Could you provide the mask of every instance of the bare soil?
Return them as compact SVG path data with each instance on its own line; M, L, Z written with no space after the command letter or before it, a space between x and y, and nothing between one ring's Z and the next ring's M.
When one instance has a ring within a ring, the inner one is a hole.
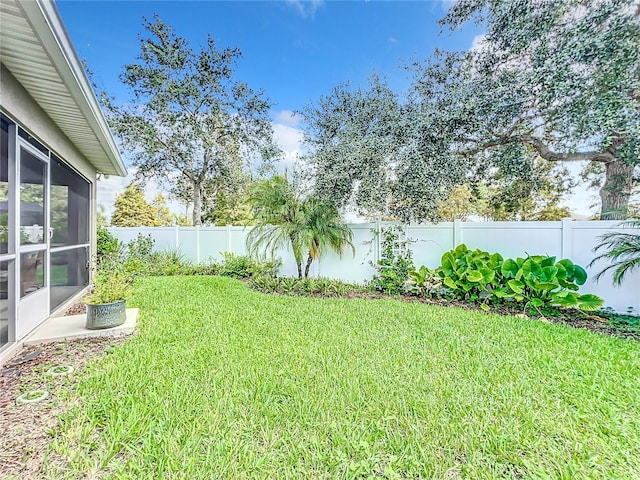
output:
M3 366L0 372L0 479L44 479L43 461L47 450L47 445L53 436L58 425L58 416L71 408L76 401L74 393L77 385L78 373L84 369L87 361L100 357L111 347L123 344L126 338L102 338L97 338L45 344L25 347ZM16 403L17 397L28 391L46 389L50 394L44 401L22 405ZM74 367L74 372L65 376L49 376L45 374L48 369L60 365Z

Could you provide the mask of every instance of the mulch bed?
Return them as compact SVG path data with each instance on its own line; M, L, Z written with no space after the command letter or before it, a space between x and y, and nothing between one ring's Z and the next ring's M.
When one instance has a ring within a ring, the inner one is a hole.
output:
M51 436L58 424L58 416L68 410L77 400L69 402L69 392L75 390L78 376L77 372L82 370L88 360L102 356L108 348L124 343L125 338L109 338L101 337L25 347L0 368L0 478L31 479L39 479L44 478L43 461ZM42 402L20 405L16 404L16 398L24 392L43 388L49 392L49 397ZM44 373L51 367L56 365L73 366L74 372L67 376L48 376Z

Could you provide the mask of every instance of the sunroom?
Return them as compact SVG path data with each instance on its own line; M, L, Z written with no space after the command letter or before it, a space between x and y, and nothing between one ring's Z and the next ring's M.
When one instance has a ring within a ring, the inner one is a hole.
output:
M89 82L62 23L54 2L44 0L28 1L3 0L0 4L0 121L1 127L0 150L0 354L19 343L47 318L63 310L89 286L91 257L95 250L95 226L96 180L98 175L126 175L126 170Z

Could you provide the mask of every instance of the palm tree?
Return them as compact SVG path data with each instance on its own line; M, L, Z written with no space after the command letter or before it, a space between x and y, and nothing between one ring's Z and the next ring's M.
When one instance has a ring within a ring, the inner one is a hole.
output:
M341 256L346 246L350 246L355 256L355 248L352 242L352 232L350 228L341 222L340 213L333 203L323 202L311 198L306 200L303 204L304 229L302 233L302 243L308 251L307 260L304 273L304 277L308 277L310 267L313 261L320 258L323 253L329 248L337 253Z
M297 197L294 190L285 177L277 176L269 180L259 182L252 188L249 200L252 205L257 225L248 233L247 246L251 255L258 256L263 253L268 252L272 258L278 248L288 245L292 248L297 267L298 279L303 277L302 265L304 254L307 253L307 260L303 276L307 277L313 260L319 258L329 248L341 255L347 245L355 251L352 242L352 231L341 222L339 212L333 204L312 199L301 200Z
M595 252L602 249L607 250L593 259L589 265L591 266L600 260L610 260L612 263L601 271L595 276L596 282L608 271L614 269L613 282L614 286L620 286L622 283L626 274L640 267L640 230L636 230L636 233L630 233L616 232L608 233L599 237L600 243L592 250ZM640 229L640 219L631 219L620 224L619 226L634 229Z

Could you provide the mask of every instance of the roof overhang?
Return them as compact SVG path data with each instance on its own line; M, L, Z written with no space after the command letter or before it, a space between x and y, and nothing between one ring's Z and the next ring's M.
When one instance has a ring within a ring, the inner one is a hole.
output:
M73 47L54 2L46 0L25 1L17 0L1 0L0 5L0 57L3 64L76 147L79 151L100 173L124 176L127 172L117 146L82 65Z

